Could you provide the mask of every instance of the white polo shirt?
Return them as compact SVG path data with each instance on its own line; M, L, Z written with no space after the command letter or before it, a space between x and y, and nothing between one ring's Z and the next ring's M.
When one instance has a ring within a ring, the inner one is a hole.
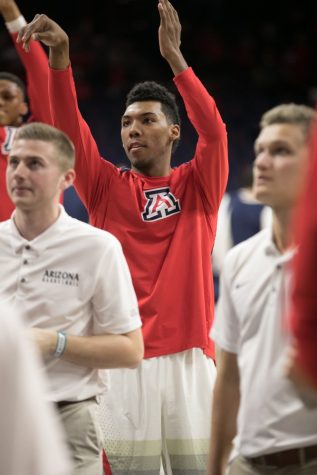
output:
M295 388L285 375L286 353L290 340L285 321L290 293L291 278L289 264L293 256L293 251L281 255L272 241L270 229L266 229L231 249L227 255L221 277L220 297L218 303L214 325L211 332L211 336L219 347L229 352L237 354L240 376L240 386L241 398L238 417L238 434L234 442L236 451L241 455L250 457L292 448L317 444L317 410L308 410L297 395Z
M141 324L137 301L128 267L119 242L112 234L71 218L61 206L61 212L57 221L43 233L30 242L19 235L13 219L0 223L0 297L14 304L29 326L34 327L62 330L71 335L85 336L109 333L117 334L126 333L139 328ZM45 362L51 388L49 399L54 401L69 400L82 400L103 392L106 388L106 371L86 368L58 359L51 358Z

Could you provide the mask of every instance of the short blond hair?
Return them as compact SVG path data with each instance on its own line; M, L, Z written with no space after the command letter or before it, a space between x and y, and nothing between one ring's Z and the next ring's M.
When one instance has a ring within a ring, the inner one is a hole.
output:
M306 138L308 138L313 122L315 121L317 116L315 110L311 107L304 105L300 105L293 103L279 105L269 110L262 115L260 122L260 128L261 130L267 126L277 124L291 124L300 126Z
M18 129L13 140L25 139L23 140L37 140L52 143L56 150L56 158L62 170L65 171L75 166L75 148L72 142L65 133L52 126L42 123L34 122L22 126Z

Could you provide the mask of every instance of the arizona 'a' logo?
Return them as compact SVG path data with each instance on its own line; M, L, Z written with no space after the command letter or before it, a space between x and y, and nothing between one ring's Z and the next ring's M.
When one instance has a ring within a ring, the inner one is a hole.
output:
M170 191L168 187L163 188L155 189L145 191L144 193L147 200L144 210L142 214L142 219L145 221L154 221L163 219L180 212L181 208L179 202Z

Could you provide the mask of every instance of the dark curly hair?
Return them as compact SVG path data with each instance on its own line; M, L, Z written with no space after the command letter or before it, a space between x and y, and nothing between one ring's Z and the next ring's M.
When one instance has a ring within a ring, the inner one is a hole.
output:
M26 89L25 85L21 79L17 76L11 73L7 72L3 71L5 72L0 72L0 80L6 80L16 84L19 88L21 91L23 95L23 99L26 100L27 98L26 93Z
M166 88L160 84L154 81L145 81L136 84L128 93L126 99L126 108L135 102L154 101L160 102L162 111L164 113L169 124L176 124L180 126L181 122L178 107L175 96ZM175 151L179 142L179 139L174 141L172 151Z

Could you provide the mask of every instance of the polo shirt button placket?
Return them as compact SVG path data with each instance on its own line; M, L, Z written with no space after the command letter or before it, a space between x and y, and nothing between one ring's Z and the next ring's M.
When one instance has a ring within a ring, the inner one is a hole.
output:
M278 295L277 289L279 288L278 283L279 280L281 276L280 275L279 271L281 267L280 264L276 265L275 270L272 274L271 283L270 297L269 299L270 305L276 306L276 300L278 296Z
M26 258L23 254L22 259L22 266L24 266L28 264L29 262L28 255ZM27 280L26 276L22 276L20 279L20 284L24 284L27 283ZM31 246L27 244L24 246L24 250L26 251L30 251L31 247ZM23 273L23 268L22 271Z

